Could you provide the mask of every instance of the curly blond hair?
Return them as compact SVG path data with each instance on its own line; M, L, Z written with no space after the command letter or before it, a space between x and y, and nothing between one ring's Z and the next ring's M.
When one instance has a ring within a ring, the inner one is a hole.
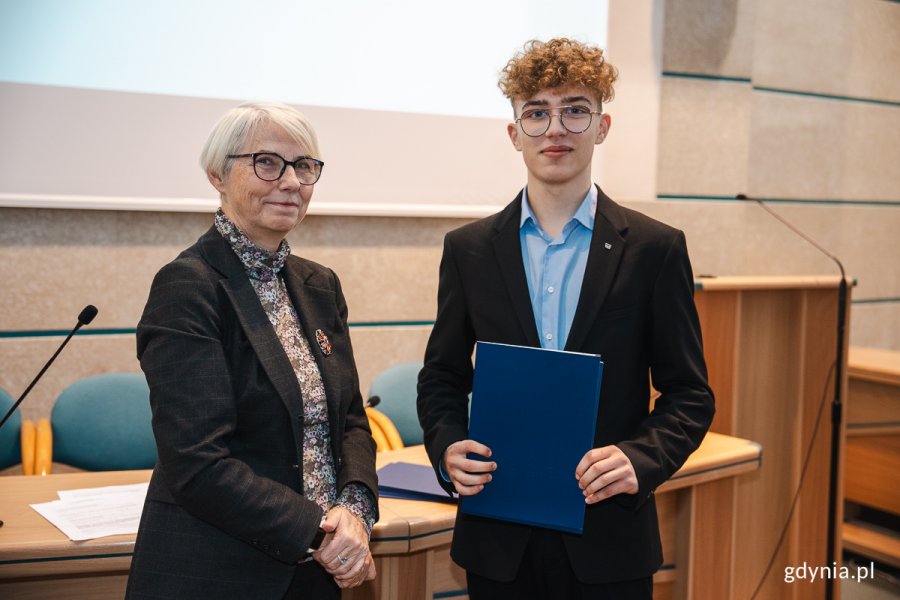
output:
M526 43L522 52L516 54L502 70L498 85L505 96L512 101L516 98L530 98L544 89L562 87L584 87L591 91L601 103L611 101L614 95L613 83L617 80L618 72L605 58L601 48L566 38L555 38L545 42L533 40Z

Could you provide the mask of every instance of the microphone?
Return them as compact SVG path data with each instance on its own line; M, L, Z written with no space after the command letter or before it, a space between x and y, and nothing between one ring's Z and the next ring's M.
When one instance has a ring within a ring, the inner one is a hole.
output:
M844 268L841 261L793 225L758 198L750 198L744 194L737 194L736 199L740 201L750 201L754 202L833 261L838 266L841 276L838 299L837 334L837 346L835 362L835 373L834 394L832 402L832 425L828 505L827 560L826 565L834 561L836 527L837 499L838 463L841 438L840 433L842 418L842 401L841 394L843 370L844 344L846 326L847 282ZM826 598L829 600L834 597L834 580L830 580L826 585Z
M38 381L44 374L73 336L82 326L90 324L98 313L98 309L92 305L87 305L79 314L77 318L78 321L76 325L49 360L26 389L0 422L0 429L4 425Z
M99 310L93 305L87 305L79 314L77 318L78 322L76 326L75 330L79 329L81 326L90 324L97 315Z

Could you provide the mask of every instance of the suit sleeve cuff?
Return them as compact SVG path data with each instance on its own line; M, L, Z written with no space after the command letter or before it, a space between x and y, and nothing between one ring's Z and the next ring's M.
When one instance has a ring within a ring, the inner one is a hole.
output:
M452 483L452 481L446 473L444 469L443 468L443 460L441 460L438 465L438 471L440 475L441 478L447 483Z

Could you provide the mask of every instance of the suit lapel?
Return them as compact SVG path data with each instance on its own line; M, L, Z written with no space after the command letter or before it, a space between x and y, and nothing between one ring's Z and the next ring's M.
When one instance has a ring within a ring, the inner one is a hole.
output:
M299 418L302 413L301 392L295 373L242 265L226 241L213 227L201 239L201 251L208 262L226 277L221 283L234 309L242 328L268 376L292 418L292 427L299 440Z
M598 200L593 233L579 299L565 349L575 351L581 348L590 329L612 286L624 251L627 220L622 209L604 194L598 187Z
M328 358L333 350L326 351L322 346L331 343L338 328L342 327L337 318L335 291L307 285L307 281L314 272L304 262L294 257L289 257L282 272L286 288L297 314L312 355L318 366L326 393L327 408L334 456L338 456L339 440L336 433L339 429L340 405L340 395L336 392L340 387L340 379L342 375L339 362ZM323 339L321 345L317 338L318 331L322 333Z
M521 213L522 192L499 214L495 226L495 234L493 241L496 258L515 313L520 323L528 346L540 347L540 343L531 303L528 292L528 285L522 256L519 220Z

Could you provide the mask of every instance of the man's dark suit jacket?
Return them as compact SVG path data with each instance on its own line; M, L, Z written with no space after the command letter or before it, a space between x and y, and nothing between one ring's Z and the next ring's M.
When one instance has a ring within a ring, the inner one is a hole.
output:
M648 577L663 562L653 490L668 479L700 443L714 415L714 397L708 385L699 324L693 298L693 279L683 233L632 210L617 205L600 191L591 245L578 304L565 350L603 355L604 365L594 447L616 444L632 462L640 485L638 495L621 495L587 507L583 535L562 534L574 572L583 583L600 583ZM475 340L538 347L540 343L529 296L519 237L521 194L504 211L447 234L440 269L437 319L430 338L418 384L418 406L428 454L436 470L447 446L467 438L467 395L471 390L473 371L471 356ZM528 526L458 514L451 550L452 559L470 572L502 582L515 577L532 529ZM650 376L660 394L651 413L649 408ZM557 410L554 398L547 398L546 411ZM575 486L575 464L559 466L572 472ZM438 474L439 481L449 491L453 487Z
M149 384L158 459L152 477L134 551L128 598L281 598L291 581L297 561L304 557L323 514L318 505L302 495L302 414L301 391L293 369L239 259L221 235L213 228L156 275L137 333L138 356ZM347 326L347 309L338 279L330 269L292 255L281 273L324 381L338 492L349 482L360 482L377 495L373 442L361 398ZM331 342L331 355L326 355L316 340L315 331L321 330Z

